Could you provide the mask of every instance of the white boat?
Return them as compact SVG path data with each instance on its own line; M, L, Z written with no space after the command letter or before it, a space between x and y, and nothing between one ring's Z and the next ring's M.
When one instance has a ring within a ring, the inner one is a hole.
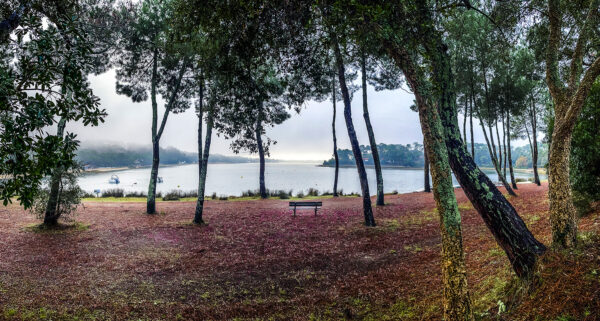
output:
M109 183L112 184L119 184L120 182L120 180L118 176L116 175L112 175L109 180Z

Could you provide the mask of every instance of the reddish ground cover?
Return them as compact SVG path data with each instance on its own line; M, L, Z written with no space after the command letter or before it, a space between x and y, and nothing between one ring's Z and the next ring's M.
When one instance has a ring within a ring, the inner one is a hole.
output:
M375 208L376 228L363 227L359 198L325 199L317 218L308 210L293 218L285 200L223 201L207 201L205 218L209 226L199 227L190 225L194 210L194 202L166 202L158 204L159 215L144 215L145 203L111 203L87 202L76 219L90 227L63 231L41 232L28 228L37 220L17 206L1 207L0 213L0 318L38 319L44 317L54 319L167 319L226 320L230 319L319 320L357 319L370 320L440 320L439 222L431 193L413 193L386 196L387 205ZM463 218L464 241L469 273L469 284L476 313L484 318L495 315L506 284L512 276L508 261L461 190L457 188L456 193ZM547 186L538 187L532 184L521 184L518 197L510 199L536 236L547 245L550 239L547 216ZM600 229L600 217L593 215L580 221L583 231Z

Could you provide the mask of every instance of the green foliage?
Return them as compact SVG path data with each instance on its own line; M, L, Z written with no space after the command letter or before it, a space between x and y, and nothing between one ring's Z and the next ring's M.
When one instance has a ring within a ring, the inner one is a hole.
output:
M13 30L10 39L0 42L0 113L0 154L4 158L0 165L0 175L4 178L0 183L0 197L6 205L15 195L26 208L34 204L35 188L46 175L72 161L77 144L74 133L61 137L47 133L47 128L54 125L59 118L67 121L82 121L84 125L97 125L106 114L99 106L99 101L90 88L87 79L89 73L102 70L106 61L94 55L94 50L101 48L101 43L95 42L92 30L96 20L92 23L89 19L97 12L95 8L106 3L80 4L57 2L45 2L34 10L28 10L20 21L20 28ZM47 18L47 25L42 24L43 18Z
M81 203L81 198L84 193L78 185L77 182L77 178L80 172L76 170L61 171L57 174L60 178L59 192L57 201L56 212L63 220L71 221L77 209ZM50 190L47 183L45 186L39 188L34 198L33 205L29 210L39 219L43 219L46 211L50 194Z
M596 81L592 88L576 124L573 133L571 155L571 179L575 204L581 214L587 213L590 209L590 202L592 202L600 200L600 165L600 141L598 138L598 128L600 128L600 81Z

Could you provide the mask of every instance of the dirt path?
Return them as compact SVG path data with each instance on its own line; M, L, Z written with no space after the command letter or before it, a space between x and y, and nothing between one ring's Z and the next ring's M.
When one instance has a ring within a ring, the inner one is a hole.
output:
M223 320L235 318L289 320L330 319L351 318L373 320L422 320L439 319L440 281L438 219L431 193L413 193L386 197L388 205L375 208L376 229L362 226L359 198L325 199L317 217L309 210L293 218L285 200L243 201L206 201L206 227L190 226L195 204L191 202L158 203L158 216L144 215L145 203L87 203L76 219L90 227L79 231L35 232L25 227L38 221L15 205L0 210L0 318L23 317L38 318L43 314L56 319L78 317L82 319L206 319ZM475 307L480 314L492 309L497 301L497 292L511 275L508 261L460 189L456 191L462 216L470 286ZM547 186L538 187L532 184L521 184L518 191L520 197L510 199L535 235L545 243L549 241ZM583 225L596 226L597 222L587 221Z

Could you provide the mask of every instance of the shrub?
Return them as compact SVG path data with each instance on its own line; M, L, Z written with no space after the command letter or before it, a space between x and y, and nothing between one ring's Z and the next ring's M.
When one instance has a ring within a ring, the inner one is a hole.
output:
M124 190L119 188L115 188L113 189L108 189L102 192L102 193L101 197L105 197L103 198L109 197L113 197L117 198L124 197Z
M393 190L391 194L393 195L397 195L398 193L398 191L397 190Z
M289 194L285 191L284 190L280 190L278 194L278 197L281 199L288 199L290 198Z
M163 201L176 201L180 200L180 192L176 190L172 190L164 195L162 198Z
M216 200L217 198L217 193L215 192L213 192L211 196L212 201L213 200Z
M96 196L95 194L87 192L88 191L82 191L80 197L83 198L95 198Z
M515 181L516 183L525 182L528 180L524 178L515 178Z
M61 219L68 221L73 221L72 217L81 203L81 198L85 192L77 185L77 178L80 172L78 167L72 170L66 171L62 171L60 174L60 184L58 201L56 213ZM34 201L30 210L38 219L43 219L46 211L48 201L50 197L50 192L49 183L44 187L38 189L34 198Z
M301 191L297 193L296 197L299 198L304 198L305 196L303 192Z
M312 188L312 187L308 189L307 195L310 196L319 196L319 192L318 189Z
M133 192L129 192L125 193L125 197L143 197L143 198L147 197L146 193L142 192L134 191Z
M228 200L228 196L224 195L222 195L217 198L220 200Z

